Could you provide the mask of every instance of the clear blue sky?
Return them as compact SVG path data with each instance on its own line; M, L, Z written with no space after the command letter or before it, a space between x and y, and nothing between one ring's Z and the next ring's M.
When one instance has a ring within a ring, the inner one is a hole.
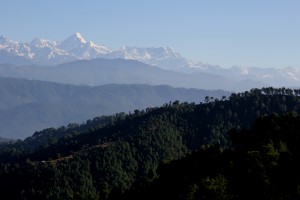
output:
M86 40L91 40L98 44L102 44L116 49L124 45L143 47L150 46L171 46L183 56L196 61L228 67L236 65L241 66L274 67L284 67L291 66L300 68L300 0L205 0L153 0L149 1L135 0L88 0L84 1L68 0L1 0L0 23L0 34L18 41L28 41L37 37L53 40L62 40L76 32L80 32Z

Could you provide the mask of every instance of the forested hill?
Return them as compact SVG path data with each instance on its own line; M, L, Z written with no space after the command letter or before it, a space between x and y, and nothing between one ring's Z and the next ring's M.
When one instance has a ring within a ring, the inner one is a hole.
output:
M206 103L195 104L181 103L177 101L165 104L161 107L154 107L143 110L136 110L130 115L121 113L105 117L96 118L81 125L75 124L57 129L48 129L36 133L31 137L13 144L2 146L0 154L1 165L0 174L0 187L3 195L10 195L12 199L85 199L126 198L128 191L143 191L143 188L160 178L157 168L159 164L184 158L188 153L204 149L210 149L217 145L224 150L237 149L242 152L244 146L248 148L249 144L242 143L238 146L231 138L229 132L250 129L258 117L273 114L281 115L292 111L295 115L300 112L300 105L299 90L268 88L254 89L248 92L233 94L227 99L206 98ZM198 190L200 183L195 182L195 195ZM220 179L207 181L224 181L220 174ZM189 186L194 187L192 182L187 182ZM267 127L274 126L270 123L266 123ZM34 149L33 144L39 144ZM183 185L181 189L186 189Z
M291 113L283 116L274 115L258 118L254 125L251 129L243 130L232 130L230 134L233 144L231 149L224 149L213 145L208 148L199 150L188 155L182 159L160 165L158 169L158 178L150 185L141 191L137 190L133 190L125 195L122 199L159 199L163 197L176 200L183 199L214 199L218 200L233 199L300 199L300 174L299 170L300 164L300 116L295 113Z

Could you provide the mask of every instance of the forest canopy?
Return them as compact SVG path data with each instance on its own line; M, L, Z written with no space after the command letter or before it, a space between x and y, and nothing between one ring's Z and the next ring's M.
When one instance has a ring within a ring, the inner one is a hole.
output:
M167 103L160 107L154 107L143 110L136 110L131 114L119 113L114 115L98 117L81 124L70 124L66 127L44 129L23 141L19 141L9 144L2 144L0 150L0 184L1 192L12 199L93 199L158 198L162 195L168 195L175 199L246 199L262 197L268 199L299 198L300 177L297 171L299 159L299 134L300 90L295 90L283 88L263 88L235 94L221 99L205 98L206 103L196 104L176 101Z

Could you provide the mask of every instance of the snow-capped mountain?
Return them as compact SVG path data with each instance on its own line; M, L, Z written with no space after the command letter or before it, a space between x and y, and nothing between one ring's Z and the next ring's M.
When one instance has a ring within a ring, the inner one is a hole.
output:
M178 53L174 51L175 50L170 47L153 47L143 48L135 47L123 46L123 47L116 51L112 52L109 56L109 58L118 58L129 59L138 60L138 61L165 69L175 71L179 71L186 72L188 69L189 65L189 61Z
M91 59L101 57L105 57L106 54L111 54L112 50L105 46L96 45L91 41L87 41L82 37L80 33L75 33L75 34L62 41L50 41L45 39L37 38L28 43L24 43L16 42L2 36L0 38L0 50L4 52L8 53L12 56L20 56L36 64L49 65L55 65L67 62L83 59Z
M274 87L300 87L300 69L295 67L277 68L264 68L254 67L238 66L234 66L230 68L212 67L211 66L206 68L196 68L195 72L203 72L216 75L220 75L229 79L234 80L247 80L245 79L257 81L265 83Z
M72 55L77 59L87 59L87 60L100 57L104 57L106 55L111 53L112 51L111 49L105 46L96 45L91 41L87 41L82 37L80 33L75 33L75 34L69 37L60 43L57 47Z
M0 50L7 52L11 55L20 56L36 64L49 65L55 65L67 62L84 59L88 60L96 58L119 58L136 60L155 66L170 70L186 72L195 66L195 63L183 57L173 49L169 47L155 47L145 48L124 46L117 50L113 50L105 46L96 44L83 38L80 33L75 33L75 34L62 41L51 41L44 39L37 38L28 43L24 43L16 42L2 36L0 38ZM202 66L202 63L197 63L196 66Z
M81 35L80 33L75 33L75 34L69 37L63 41L59 44L60 49L64 49L66 51L71 51L71 50L83 47L87 42L86 41Z
M236 66L229 68L222 68L218 66L191 61L183 57L173 49L169 47L150 47L146 48L136 47L124 46L119 49L115 50L103 45L98 45L83 38L80 33L75 33L75 34L62 41L50 41L45 39L37 38L28 43L16 42L10 39L0 36L0 63L7 63L21 65L35 64L40 65L55 65L78 60L88 60L96 58L108 58L110 59L117 58L137 60L141 62L168 70L187 73L203 73L217 75L225 77L231 80L252 80L268 84L266 85L279 86L291 86L296 87L300 85L300 69L291 67L278 69L272 68L244 67Z

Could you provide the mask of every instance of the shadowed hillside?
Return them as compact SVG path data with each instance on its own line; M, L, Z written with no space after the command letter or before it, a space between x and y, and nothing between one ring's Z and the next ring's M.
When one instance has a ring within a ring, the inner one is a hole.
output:
M294 90L282 88L253 89L249 92L233 94L228 99L220 100L206 97L206 103L181 103L177 101L165 104L161 107L149 108L145 110L136 110L131 114L119 113L92 119L83 124L71 124L66 127L45 129L22 141L18 141L13 144L0 146L0 185L3 190L3 194L13 194L11 199L123 199L136 199L159 198L163 195L178 199L243 199L263 197L265 199L277 199L295 197L299 197L299 176L297 172L299 156L297 144L299 133L298 127L300 109L299 90ZM286 177L278 175L284 171L291 182L285 185ZM17 179L19 184L14 184Z

